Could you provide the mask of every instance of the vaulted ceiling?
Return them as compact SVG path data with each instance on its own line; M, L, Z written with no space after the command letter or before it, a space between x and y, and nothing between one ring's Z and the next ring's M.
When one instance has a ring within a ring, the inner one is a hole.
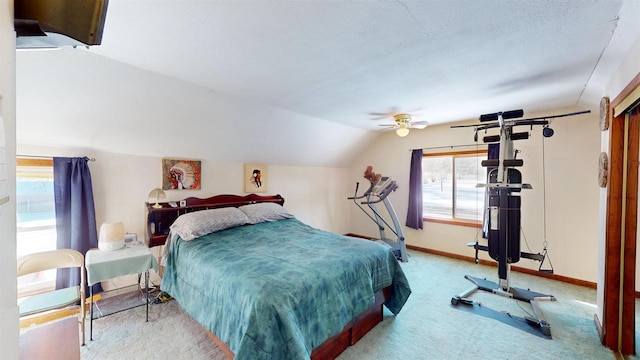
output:
M526 113L576 106L600 99L605 82L640 35L637 24L640 8L638 0L551 1L202 1L142 1L110 0L101 46L53 51L20 51L17 57L18 109L18 142L60 146L67 145L108 151L214 158L223 150L220 159L314 166L347 166L350 157L379 134L380 125L390 119L374 120L373 113L414 112L417 119L436 124L477 118L480 114L522 108ZM161 153L171 141L182 143L180 149Z

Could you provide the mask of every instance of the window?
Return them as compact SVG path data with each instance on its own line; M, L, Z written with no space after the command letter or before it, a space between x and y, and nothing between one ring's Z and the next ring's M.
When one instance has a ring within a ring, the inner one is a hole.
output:
M486 168L481 167L481 161L486 159L487 150L472 151L449 153L425 154L422 161L423 181L423 211L425 220L445 222L471 226L480 226L483 217L484 199L484 188L476 188L477 183L486 183Z
M17 257L36 252L52 250L56 249L56 231L55 208L53 185L53 162L49 159L32 159L18 158L16 169L16 196L17 202L16 206L17 224ZM18 291L19 297L41 291L55 286L55 270L20 277L18 284Z

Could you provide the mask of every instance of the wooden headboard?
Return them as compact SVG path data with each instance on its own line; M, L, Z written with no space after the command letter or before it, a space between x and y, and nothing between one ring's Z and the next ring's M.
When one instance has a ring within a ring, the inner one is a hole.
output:
M146 203L147 211L147 235L144 242L150 247L164 245L169 232L169 228L178 217L183 214L195 211L226 207L237 207L254 203L273 202L284 205L284 199L281 195L264 196L253 194L243 196L237 195L218 195L207 198L188 197L182 201L186 201L186 206L180 206L174 207L170 206L168 202L160 202L161 208L153 208L154 203ZM175 202L180 204L180 201Z

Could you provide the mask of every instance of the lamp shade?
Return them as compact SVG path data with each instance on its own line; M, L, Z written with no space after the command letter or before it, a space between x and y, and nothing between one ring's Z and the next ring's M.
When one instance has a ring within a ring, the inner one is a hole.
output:
M100 232L98 242L98 246L100 250L106 251L110 251L117 250L123 247L125 243L124 239L125 235L124 226L122 222L116 223L103 223L100 228Z
M151 207L156 208L160 208L162 207L159 203L158 205L158 200L163 199L165 199L165 193L162 189L158 188L154 188L148 195L148 199L153 201L156 203Z
M399 137L404 137L408 135L409 133L409 129L403 126L397 129L396 132Z

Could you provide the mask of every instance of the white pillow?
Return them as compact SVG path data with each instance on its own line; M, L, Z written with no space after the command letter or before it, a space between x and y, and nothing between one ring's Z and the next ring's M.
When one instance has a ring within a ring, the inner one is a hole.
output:
M211 233L242 225L249 223L249 220L243 212L234 207L220 208L192 212L179 216L170 227L171 231L186 241Z
M291 214L280 205L276 203L264 202L266 203L259 203L242 206L238 208L248 217L250 224L255 224L267 221L275 221L285 219L293 218L295 217Z

